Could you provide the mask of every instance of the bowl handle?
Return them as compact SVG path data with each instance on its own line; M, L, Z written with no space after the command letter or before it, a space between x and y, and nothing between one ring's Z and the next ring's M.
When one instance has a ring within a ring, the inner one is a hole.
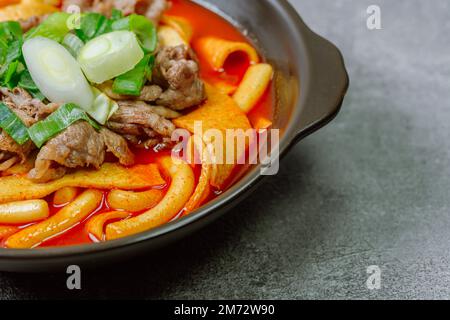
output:
M301 139L324 126L332 120L338 114L349 85L349 80L342 55L337 47L317 34L309 30L307 37L309 52L310 67L309 74L309 88L305 91L307 95L305 103L306 108L302 113L297 124L296 140Z

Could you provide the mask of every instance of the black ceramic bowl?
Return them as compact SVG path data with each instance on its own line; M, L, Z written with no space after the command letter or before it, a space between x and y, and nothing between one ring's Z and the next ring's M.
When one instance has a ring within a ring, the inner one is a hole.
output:
M335 117L339 110L348 86L348 78L341 54L336 47L311 31L302 21L296 12L286 0L210 0L198 2L223 16L242 29L247 31L249 36L262 53L277 68L274 84L276 95L275 127L281 129L280 151L283 155L298 141L325 125ZM230 189L212 202L185 218L173 222L156 229L134 236L104 243L80 246L45 249L23 250L0 249L0 271L26 272L46 271L73 264L88 265L104 263L142 253L150 254L151 250L165 245L201 228L229 210L246 197L262 179L259 166L254 166Z

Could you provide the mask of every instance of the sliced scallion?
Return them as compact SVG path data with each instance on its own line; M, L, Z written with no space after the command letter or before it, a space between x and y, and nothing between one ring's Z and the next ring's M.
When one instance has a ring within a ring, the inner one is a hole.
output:
M115 93L125 95L139 96L146 80L151 56L147 55L137 64L135 68L128 72L120 76L115 79L112 88Z
M22 88L28 91L33 97L38 99L42 101L45 99L44 95L42 94L37 86L32 79L30 74L28 70L25 70L21 72L19 80L17 86Z
M22 145L29 140L29 136L27 128L17 115L7 107L4 103L0 103L0 128L4 130L11 138L19 144Z
M2 81L2 85L6 85L9 89L13 89L17 84L18 80L18 72L17 72L19 65L19 61L17 60L7 65L9 66L8 67L5 73Z
M36 85L49 101L57 103L74 103L83 109L87 110L91 109L94 98L90 85L83 74L79 65L69 51L60 44L52 40L41 37L37 37L26 41L23 47L23 53L25 61L31 76Z
M8 43L2 39L0 39L0 64L4 64L6 60L6 57L8 52L9 46L8 48Z
M6 56L6 63L9 63L15 60L17 60L21 58L22 54L22 45L23 43L21 39L19 39L11 42L8 46L8 50Z
M60 108L45 119L35 124L28 129L29 136L38 148L42 147L46 142L69 127L71 125L76 122L81 120L86 121L96 129L100 129L99 125L88 116L84 111L74 104L69 103L61 106Z
M111 15L111 19L109 20L113 21L113 22L123 18L123 12L120 10L114 8L112 11Z
M35 98L41 101L44 101L46 98L42 93L40 90L29 90L29 93Z
M111 116L117 111L119 107L117 103L108 97L107 95L96 88L93 88L94 95L95 97L93 106L91 111L88 112L89 115L99 123L104 125Z
M30 74L28 70L26 70L21 73L20 78L18 85L20 87L27 90L38 90L37 86L36 85L32 79Z
M75 30L76 34L82 41L86 42L107 32L111 31L111 21L104 16L98 13L86 13L81 18L81 23L80 28Z
M69 32L69 28L67 22L70 16L69 13L62 12L58 12L52 14L46 19L37 27L32 29L25 34L25 38L29 39L37 37L44 37L58 42L62 42L65 36Z
M128 31L117 31L108 33L93 39L86 44L79 53L78 61L87 78L92 82L99 84L114 78L131 70L143 59L144 53L139 44L135 34Z
M68 33L65 37L63 41L63 44L70 53L76 58L84 45L84 42L77 36L71 33Z
M135 33L137 36L142 47L146 53L151 53L155 51L157 44L157 34L156 29L154 25L150 20L143 16L135 14L131 15L113 22L112 29L116 31L121 30L127 30Z
M0 39L4 40L6 42L10 42L14 40L21 39L22 37L22 31L21 27L19 23L15 21L6 21L0 23Z

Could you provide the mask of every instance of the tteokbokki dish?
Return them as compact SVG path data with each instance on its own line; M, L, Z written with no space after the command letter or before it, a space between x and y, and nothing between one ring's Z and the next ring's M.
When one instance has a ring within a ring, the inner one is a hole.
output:
M236 164L224 164L214 161L206 138L195 133L194 126L200 122L204 130L251 129L263 130L272 127L273 98L271 86L274 70L237 28L216 14L188 0L61 0L9 0L0 3L0 247L18 249L74 245L113 240L150 230L190 214L231 186L241 168ZM179 146L172 136L179 128L189 133L186 142L189 152L177 158L172 155ZM194 157L200 158L198 162L186 161Z

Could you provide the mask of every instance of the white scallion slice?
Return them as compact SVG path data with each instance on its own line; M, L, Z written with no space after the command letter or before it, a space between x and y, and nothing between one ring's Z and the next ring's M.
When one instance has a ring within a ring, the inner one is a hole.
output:
M52 102L63 103L73 103L86 110L91 108L94 100L94 96L90 86L77 62L67 49L55 41L41 37L36 37L26 41L23 46L23 55L27 66L31 76L36 85L46 98Z
M87 78L92 82L99 84L112 79L133 69L144 57L144 53L140 46L137 38L135 34L129 31L117 31L102 35L89 41L81 50L78 56L78 61Z
M68 50L75 58L79 56L78 55L80 51L84 45L83 41L78 37L72 33L68 33L64 38L63 43L62 43Z
M119 107L117 103L108 97L107 95L96 88L92 88L95 97L94 102L92 108L88 112L89 115L96 120L100 124L104 125L111 116L117 111Z

